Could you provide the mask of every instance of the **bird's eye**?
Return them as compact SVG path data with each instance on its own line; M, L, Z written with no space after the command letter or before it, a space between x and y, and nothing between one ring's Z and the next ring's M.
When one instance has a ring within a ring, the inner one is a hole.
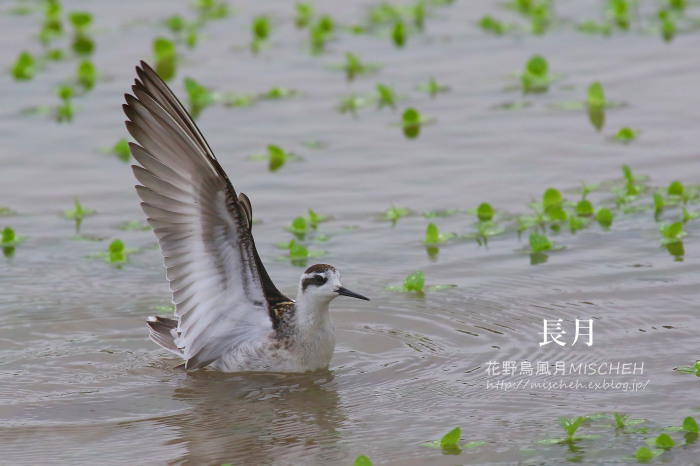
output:
M320 274L316 275L315 275L314 279L316 284L319 285L321 285L325 283L326 281L326 277Z

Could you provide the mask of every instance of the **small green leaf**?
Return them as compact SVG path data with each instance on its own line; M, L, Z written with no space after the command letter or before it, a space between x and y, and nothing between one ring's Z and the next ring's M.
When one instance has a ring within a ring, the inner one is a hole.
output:
M616 133L615 138L617 140L624 143L628 143L637 137L637 133L628 127L623 127Z
M420 124L420 115L416 109L409 108L404 111L402 118L404 126L415 126Z
M425 240L425 244L436 244L440 241L440 237L438 229L434 223L430 223L427 227L426 231Z
M669 435L665 433L662 433L657 437L655 441L655 445L657 448L668 449L672 448L674 446L674 442L673 441Z
M313 8L312 4L308 3L297 3L295 9L296 7L296 20L295 18L296 27L300 29L305 27L310 24L313 18Z
M529 237L529 244L532 252L536 253L547 250L551 249L551 242L544 235L536 233L531 233Z
M461 428L457 427L450 431L441 438L440 443L441 448L450 448L458 446L458 444L461 434Z
M12 67L12 75L15 80L31 80L35 73L35 62L33 56L28 52L25 51L20 54L15 62Z
M308 258L309 254L307 247L302 244L295 244L289 249L289 258L293 259Z
M690 416L686 416L688 417L684 418L682 426L685 431L692 433L698 433L698 426L694 418Z
M424 275L422 271L416 271L408 276L404 281L403 286L404 291L412 291L421 292L424 285Z
M644 446L640 446L637 450L634 456L637 460L644 461L651 460L653 457L651 450Z
M405 41L406 35L404 23L399 21L395 23L392 32L391 36L394 43L397 47L402 47L405 45Z
M95 68L93 64L90 60L84 59L78 65L76 73L78 80L83 87L88 90L93 88L97 78L97 73Z
M545 211L553 207L560 207L562 200L561 195L559 191L553 188L548 188L543 195L543 204Z
M682 196L684 192L684 188L683 184L679 181L674 181L669 185L668 190L668 194L671 195Z
M577 203L576 210L576 215L583 217L589 217L593 215L593 207L590 201L583 199Z
M567 434L567 438L571 439L577 430L585 419L585 418L581 416L571 418L559 417L558 419L560 424Z
M304 217L296 217L293 221L290 229L296 232L306 232L307 230L307 225L306 221Z
M92 15L87 12L71 12L69 15L69 19L70 23L74 26L76 30L82 30L88 26L92 21Z
M663 209L664 205L664 200L660 193L654 193L653 197L654 203L654 208L656 212L657 212Z
M608 227L612 224L613 219L613 215L611 211L606 208L602 208L597 212L596 219L601 226Z
M494 212L490 204L486 203L483 203L478 206L477 211L477 216L480 221L490 221L493 217Z
M536 55L531 58L527 63L526 68L527 73L537 77L546 77L548 69L548 64L546 60L541 55Z
M2 232L2 237L1 241L3 244L15 242L15 233L13 229L9 227L5 227Z
M364 455L360 455L353 461L353 466L372 466L372 464L368 457Z
M384 212L384 217L388 220L395 221L402 217L408 215L408 209L399 207L392 206Z
M287 154L279 147L274 145L268 145L267 148L268 150L269 170L274 172L282 166L283 166L287 158Z
M601 84L596 81L589 86L587 96L587 101L588 105L603 107L605 106L605 98L603 89Z
M114 144L111 150L112 153L116 155L121 161L128 162L130 158L130 149L126 138L122 138Z

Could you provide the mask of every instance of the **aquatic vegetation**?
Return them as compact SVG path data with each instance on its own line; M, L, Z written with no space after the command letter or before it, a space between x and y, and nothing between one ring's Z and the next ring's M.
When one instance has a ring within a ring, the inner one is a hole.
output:
M345 64L332 67L334 69L341 69L345 71L347 80L352 81L359 75L368 74L376 71L379 69L379 65L373 64L363 63L360 58L350 52L346 52L345 57L346 61Z
M155 37L152 47L155 60L155 71L166 81L168 81L174 77L176 69L176 54L175 45L171 40L164 37Z
M91 61L87 59L79 61L76 72L77 79L80 84L83 88L87 90L91 90L94 86L97 79L97 73L95 67Z
M331 38L335 26L333 21L330 16L325 15L320 17L318 21L309 28L309 34L312 53L317 54L323 52L326 42Z
M270 31L270 27L269 20L267 16L259 16L254 18L251 25L252 38L251 47L251 51L256 55L259 51L262 43L268 39Z
M531 252L536 253L542 252L551 249L552 245L548 238L544 235L537 233L531 233L528 240Z
M64 210L64 216L66 219L77 220L81 220L86 217L97 213L95 210L85 207L80 203L77 197L74 200L74 207Z
M552 76L548 74L548 64L545 58L539 55L537 55L530 58L527 63L524 71L520 76L522 93L539 93L546 92L549 86L553 80Z
M403 112L401 124L404 135L409 139L416 138L419 134L422 126L433 121L433 119L421 116L417 110L413 108L408 108Z
M304 244L298 243L294 238L290 242L284 245L283 249L288 249L288 256L277 258L281 260L288 260L293 264L291 265L302 267L306 265L308 259L325 256L326 252L322 250L309 250ZM278 243L278 247L283 246Z
M680 239L687 235L687 233L683 231L683 222L678 221L672 224L668 224L662 223L659 227L659 232L662 234L661 243L664 244L680 241Z
M634 457L641 462L645 462L654 458L655 456L659 456L662 452L661 450L655 450L653 451L643 445L636 450Z
M437 226L433 223L430 223L427 227L425 236L424 243L428 245L434 245L445 242L454 237L454 233L439 233Z
M662 9L658 11L657 15L660 25L660 32L662 37L664 41L668 42L672 40L676 33L676 24L673 19L672 15L666 9Z
M623 30L629 29L630 22L629 11L630 9L628 0L609 0L607 7L607 14L614 25Z
M18 57L12 67L11 73L15 80L30 80L34 77L36 70L35 59L29 52L23 51Z
M118 159L124 162L129 162L131 155L127 139L126 138L122 138L115 143L110 150L111 153L117 156Z
M296 3L295 8L296 11L295 24L298 29L302 29L310 24L313 18L313 5L310 3Z
M424 275L422 271L416 271L411 274L404 279L403 286L403 291L407 291L422 292L424 285Z
M456 427L445 434L441 439L421 444L421 446L440 449L442 450L443 454L459 454L464 449L474 448L486 444L486 442L480 441L474 441L459 445L459 443L461 436L461 431L460 427Z
M558 420L561 426L567 434L566 440L569 441L573 440L575 433L583 422L585 417L577 416L578 417L571 418L559 417Z
M307 223L304 217L299 216L299 217L294 218L290 226L285 227L286 230L296 235L300 235L302 236L306 234L307 230Z
M39 35L39 38L43 45L47 45L56 37L62 34L63 28L61 17L62 8L58 0L46 0L44 4L44 17Z
M432 99L439 93L445 92L449 91L449 86L443 85L438 84L435 78L431 77L427 83L423 84L417 86L416 89L422 92L428 93Z
M117 228L122 231L148 231L153 229L148 223L146 223L139 221L128 221L119 225Z
M313 209L308 209L308 214L304 218L307 224L308 225L313 228L316 228L318 224L326 221L330 219L330 215L321 214L317 214Z
M627 144L636 138L639 132L634 131L628 127L623 127L615 134L614 138L618 141Z
M613 220L613 215L611 211L607 208L602 208L597 211L596 215L596 219L601 226L608 229L611 225Z
M136 248L125 248L123 242L118 239L114 239L109 245L106 252L96 254L95 257L104 257L105 262L120 266L121 265L127 262L129 255L138 251Z
M228 14L228 6L226 2L217 0L196 0L192 5L195 10L196 10L201 21L213 20L225 18Z
M395 46L400 48L405 45L406 37L406 29L403 22L397 21L394 26L391 33L391 37L393 42Z
M583 199L577 203L576 208L576 215L583 217L588 217L592 216L594 212L592 203L585 199Z
M87 12L71 12L68 16L70 24L73 26L74 32L73 38L71 46L74 52L79 55L90 55L94 50L94 41L89 36L86 31L92 22L92 15Z
M266 92L260 95L260 98L274 100L291 98L297 95L297 91L289 88L279 86L272 88Z
M364 97L353 94L352 95L341 97L341 98L336 108L340 114L349 113L356 119L358 116L357 112L359 108L366 107L371 104L370 100Z
M478 23L479 27L485 31L490 32L496 35L501 35L509 28L500 21L495 19L489 15L485 15L480 19Z
M186 77L184 80L184 87L188 97L189 111L193 119L197 118L205 108L215 102L213 95L207 88L198 83L193 78Z
M492 220L494 213L493 209L489 203L483 203L478 206L477 211L477 216L479 220L483 222Z
M353 466L372 466L372 464L368 457L364 455L360 455L353 461Z
M250 157L253 160L263 160L268 162L268 167L271 172L275 172L287 162L292 161L297 161L302 160L300 156L292 152L287 152L275 145L267 145L267 154L258 155L254 155Z
M394 225L397 220L408 215L409 213L408 209L400 207L396 207L392 205L391 207L384 212L384 218L391 221Z
M57 93L58 96L61 101L61 104L55 108L55 116L58 122L62 122L66 121L68 122L72 121L75 110L72 104L72 99L74 92L71 86L62 85L58 88Z
M377 93L377 100L378 110L386 106L390 107L392 110L396 108L395 103L396 98L393 89L387 85L382 84L378 83L376 87Z
M10 227L6 227L2 230L2 234L0 236L0 247L6 248L15 246L27 240L27 236L20 236L16 235L14 230Z

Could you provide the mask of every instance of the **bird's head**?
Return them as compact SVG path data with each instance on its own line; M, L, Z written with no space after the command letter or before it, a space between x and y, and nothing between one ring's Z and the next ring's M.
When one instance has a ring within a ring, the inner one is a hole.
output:
M328 304L336 297L341 295L369 301L369 298L353 292L342 286L340 279L340 273L332 266L325 264L317 264L308 268L301 276L297 301L303 300L307 303L315 303Z

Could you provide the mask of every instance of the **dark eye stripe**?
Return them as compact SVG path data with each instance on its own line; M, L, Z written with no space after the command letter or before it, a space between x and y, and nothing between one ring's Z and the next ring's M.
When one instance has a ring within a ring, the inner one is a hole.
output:
M321 286L326 283L327 277L319 274L313 275L315 276L304 278L302 281L302 291L305 291L307 287L312 285L315 286Z

